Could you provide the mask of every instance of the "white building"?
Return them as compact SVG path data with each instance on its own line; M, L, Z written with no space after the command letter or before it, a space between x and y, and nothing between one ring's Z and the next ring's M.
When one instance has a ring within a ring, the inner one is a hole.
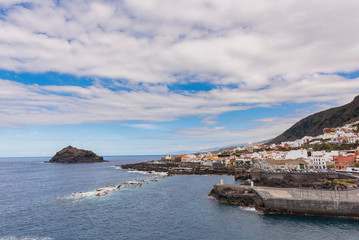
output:
M312 156L313 166L316 169L326 169L326 165L327 161L326 157L325 157L322 155L318 155L316 156Z
M246 150L245 146L239 146L235 149L233 150L237 151L242 151Z
M312 154L311 159L313 163L313 167L317 169L326 169L327 167L327 163L329 162L333 162L333 156L338 156L340 152L336 151L327 152L323 151L313 151Z
M299 158L308 159L308 157L307 150L303 149L299 150L292 150L287 153L285 157L285 159L295 159Z
M350 136L352 137L348 137L348 143L352 143L353 144L357 142L358 140L359 142L359 136Z
M165 155L167 156L163 156L162 159L163 160L172 160L172 159L171 155Z
M209 160L205 160L200 163L204 166L213 166L213 161Z

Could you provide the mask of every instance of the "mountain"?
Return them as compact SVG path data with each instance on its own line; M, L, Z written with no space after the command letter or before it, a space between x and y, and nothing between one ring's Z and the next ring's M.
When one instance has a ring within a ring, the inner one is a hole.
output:
M70 146L68 146L55 154L52 158L48 163L83 163L102 162L106 162L106 161L102 159L104 158L97 155L91 151L80 149Z
M359 95L356 96L352 102L342 106L333 108L316 113L309 116L303 119L296 123L290 128L280 135L275 138L269 142L269 144L278 143L285 141L292 141L301 138L305 136L316 136L322 134L324 128L332 128L345 125L347 123L359 120Z

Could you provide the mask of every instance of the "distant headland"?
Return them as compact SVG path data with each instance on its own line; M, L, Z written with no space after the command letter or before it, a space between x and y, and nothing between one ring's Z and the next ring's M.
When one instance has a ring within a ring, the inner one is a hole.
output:
M107 162L107 161L103 159L104 158L97 155L93 152L88 150L79 149L71 146L69 146L54 154L56 155L51 158L51 160L44 162L47 163L86 163L103 162Z

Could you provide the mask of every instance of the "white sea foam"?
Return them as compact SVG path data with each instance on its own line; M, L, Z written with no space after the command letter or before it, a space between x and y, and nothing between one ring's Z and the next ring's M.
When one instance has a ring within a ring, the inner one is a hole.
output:
M168 176L168 173L166 172L162 172L148 171L150 172L145 171L131 170L130 170L127 172L134 173L139 173L147 175L154 175L163 177Z
M111 192L116 191L118 186L116 185L110 185L90 191L86 192L76 192L72 193L70 197L74 199L79 199L89 197L100 197L108 195Z
M119 185L110 185L93 190L85 192L75 192L70 195L71 196L60 197L57 199L68 199L77 200L75 201L81 200L85 198L98 197L108 196L111 192L116 191L120 191L126 188L133 187L142 187L143 184L151 182L157 182L159 178L163 178L167 176L167 172L166 174L162 173L162 174L154 176L149 176L149 177L145 179L141 179L133 180L126 181Z
M152 173L144 171L132 170L127 171L130 173L139 173L147 175Z
M255 208L251 207L246 207L241 206L239 207L241 210L255 212L257 211Z
M114 166L108 166L116 169L122 169L122 167L121 166L117 166L113 165Z
M164 177L168 176L168 173L166 172L152 172L151 174L158 176Z

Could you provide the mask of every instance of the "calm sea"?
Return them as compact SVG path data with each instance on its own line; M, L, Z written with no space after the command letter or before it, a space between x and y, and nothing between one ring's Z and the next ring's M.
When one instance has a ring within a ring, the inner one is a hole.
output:
M104 163L82 164L44 164L45 158L0 158L0 239L292 239L310 239L359 239L359 220L323 217L262 215L253 210L219 203L207 196L213 185L223 178L226 183L234 183L233 177L227 176L175 176L153 180L154 176L114 168L113 165L159 159L155 156L106 157L110 162ZM142 186L133 186L114 191L103 197L93 196L94 190L113 184L121 184L127 180L144 179ZM82 192L85 197L72 197L73 192Z

